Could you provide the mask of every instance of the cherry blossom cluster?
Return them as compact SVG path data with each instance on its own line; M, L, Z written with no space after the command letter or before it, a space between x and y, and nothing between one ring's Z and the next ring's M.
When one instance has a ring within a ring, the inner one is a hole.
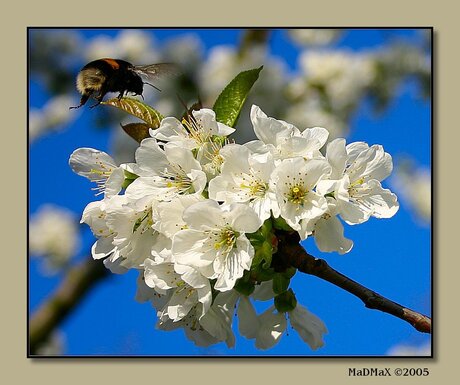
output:
M312 350L322 346L326 327L322 321L297 302L289 283L296 270L292 268L277 273L269 266L277 250L276 231L297 231L302 240L313 236L320 251L344 253L351 251L354 242L344 237L343 221L352 225L366 222L370 217L389 218L396 213L399 206L395 195L380 184L392 172L392 158L380 145L370 146L363 142L346 144L345 139L336 139L326 144L329 133L325 128L316 127L300 130L292 124L269 117L257 106L253 105L250 114L253 129L258 139L242 145L231 142L228 138L235 130L217 121L214 111L207 109L192 112L181 120L171 117L164 118L157 130L150 129L150 136L141 142L135 153L135 163L117 165L108 154L91 148L80 148L70 156L70 165L73 171L92 180L103 199L89 203L83 213L81 221L89 226L97 239L92 248L94 259L102 259L107 268L118 274L134 268L139 271L137 300L151 302L157 312L157 327L162 330L184 328L186 335L200 347L222 342L234 347L233 318L237 315L239 333L249 339L254 339L257 349L268 349L276 344L287 328L288 321ZM254 305L254 301L271 301L272 305L259 315Z

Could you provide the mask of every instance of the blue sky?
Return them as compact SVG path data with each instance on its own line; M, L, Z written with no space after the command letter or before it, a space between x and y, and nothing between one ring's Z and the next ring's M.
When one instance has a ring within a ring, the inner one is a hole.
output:
M430 341L429 336L421 334L404 322L386 314L365 308L360 300L332 285L313 277L297 274L291 285L300 302L324 321L329 331L325 338L325 347L312 352L292 330L272 349L266 352L257 351L252 342L238 337L235 349L227 349L223 343L206 349L196 347L185 338L182 331L160 332L154 329L156 319L154 309L147 304L140 304L134 301L137 273L130 272L124 275L114 275L96 287L77 309L65 320L60 329L65 336L66 354L73 355L313 355L325 356L384 355L393 345L402 344L419 345ZM345 226L345 235L355 242L351 252L343 256L320 252L310 240L305 241L310 254L326 259L332 267L377 292L397 302L427 315L431 315L431 273L430 269L431 229L417 219L407 206L403 204L395 217L388 220L371 220L361 226ZM110 152L110 131L94 129L87 115L98 111L87 109L79 112L78 118L64 130L44 136L32 143L29 149L29 179L30 215L46 202L69 208L79 218L84 207L95 199L89 182L73 173L68 166L68 157L78 147L91 147ZM381 116L375 118L367 103L363 103L352 122L352 130L346 141L365 141L371 144L381 144L394 157L407 155L421 165L430 167L431 128L430 123L430 103L416 96L415 83L408 81L402 85L398 96ZM350 30L332 46L356 50L371 49L398 37L418 45L419 39L415 30ZM30 264L29 307L33 312L58 285L63 276L44 277L40 274L39 261L33 259ZM283 58L294 73L297 69L298 48L287 43L284 31L276 31L271 42L271 54ZM195 30L207 50L216 45L239 43L240 30ZM30 107L40 107L50 97L32 77L30 87ZM159 43L183 33L191 33L186 30L163 29L151 31ZM82 225L83 245L77 259L85 256L94 240L88 228ZM86 39L102 33L114 36L118 31L87 30L82 32Z

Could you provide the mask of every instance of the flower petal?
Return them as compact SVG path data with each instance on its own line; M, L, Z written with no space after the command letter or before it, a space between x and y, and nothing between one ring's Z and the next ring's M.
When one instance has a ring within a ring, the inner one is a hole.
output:
M279 312L273 313L273 307L271 307L260 316L260 326L256 338L256 342L255 344L256 348L263 350L267 350L275 345L279 342L282 335L286 329L287 323L284 314L278 313Z
M353 242L343 236L344 232L343 226L337 217L331 217L327 219L322 218L317 221L315 228L315 236L314 236L316 244L321 251L328 252L336 251L342 254L349 252L353 246Z
M186 174L193 170L201 170L201 166L199 162L195 159L191 150L175 146L176 145L166 145L164 151L167 158L171 165L176 165L180 166L181 171L182 171Z
M314 128L309 128L305 129L302 133L302 137L309 140L310 141L315 142L318 150L322 147L323 147L327 140L329 136L329 132L325 128L319 127L312 127Z
M92 148L79 148L72 153L69 160L69 164L74 172L91 180L96 180L101 178L100 172L109 173L109 174L117 167L112 157L106 153Z
M257 332L259 328L259 321L256 313L248 297L242 296L239 303L237 312L239 321L238 325L238 329L241 335L249 339L256 338Z
M251 233L255 232L259 229L262 224L260 219L254 210L250 207L243 204L238 203L230 204L230 208L226 218L232 228L233 229L239 232L246 233Z
M359 224L364 222L368 220L371 215L371 211L367 209L363 210L363 208L353 203L348 201L344 201L340 200L337 205L338 211L342 219L347 223L352 225L355 224Z
M210 265L213 261L204 258L206 250L204 246L207 240L207 235L200 231L191 229L185 229L187 230L182 230L176 233L173 239L172 248L172 252L175 257L175 261L180 264L192 266L198 268L204 267Z
M277 120L273 118L268 117L258 106L254 105L251 108L250 116L254 129L254 131L258 139L260 139L263 143L268 144L272 144L276 146L277 142L277 139L291 137L296 130L298 133L298 129L294 126L281 120Z
M396 195L391 192L390 190L382 188L381 184L376 180L370 180L367 185L363 185L363 188L367 187L369 189L367 195L362 197L360 200L360 205L371 209L373 211L371 215L377 218L389 218L395 215L399 208L399 203L398 203Z
M340 179L342 176L347 162L348 156L345 145L346 141L342 138L338 138L327 144L326 157L329 163L332 167L331 179Z
M142 176L161 175L162 172L169 167L169 163L163 150L159 146L155 138L145 138L141 143L140 148L139 146L135 153L136 164L132 164L133 170L135 174Z
M222 211L218 203L212 200L207 200L205 201L196 203L188 207L184 212L183 217L184 221L188 224L190 228L198 230L204 230L220 228L224 227L224 222L223 218Z
M296 308L289 313L290 322L292 326L297 332L304 342L305 342L314 350L324 345L323 334L327 333L326 327L321 319L307 310L306 308L299 304L297 304Z

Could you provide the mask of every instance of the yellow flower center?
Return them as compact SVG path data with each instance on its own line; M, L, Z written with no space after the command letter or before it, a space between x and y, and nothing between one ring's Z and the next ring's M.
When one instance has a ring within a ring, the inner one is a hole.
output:
M242 189L248 189L251 196L252 197L264 197L268 188L268 184L262 181L258 180L252 180L249 184L243 183L239 184Z
M175 171L177 172L163 172L162 176L165 180L165 186L168 188L172 188L176 189L179 194L184 194L193 193L193 189L192 180L186 175L184 171L180 170Z
M209 142L211 138L209 134L205 132L201 124L195 118L191 116L189 120L186 119L182 119L182 123L191 138L193 139L200 145L204 143Z
M152 211L153 210L149 209L143 212L146 213L141 217L138 218L134 223L132 232L134 233L138 230L142 233L143 233L149 229L151 229L152 226L154 222L152 215Z
M303 203L308 192L309 191L303 187L305 186L299 185L295 185L293 186L292 186L287 194L287 198L289 202L296 204L301 204Z
M217 236L218 240L214 243L214 246L215 250L224 249L227 251L229 251L233 248L237 238L239 234L231 228L227 227L228 228L223 228L219 234Z
M351 196L358 192L357 188L363 184L365 180L363 176L352 183L350 185L348 189L348 192Z

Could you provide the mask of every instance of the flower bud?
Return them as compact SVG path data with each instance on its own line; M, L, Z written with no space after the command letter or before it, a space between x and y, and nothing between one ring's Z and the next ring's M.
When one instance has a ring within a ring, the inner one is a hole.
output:
M255 288L255 284L252 282L243 279L239 279L236 283L234 287L234 289L240 293L241 294L247 296L251 295L254 292Z
M297 301L294 293L291 288L289 290L277 295L274 299L274 304L278 312L282 313L291 311L296 308L297 304Z

